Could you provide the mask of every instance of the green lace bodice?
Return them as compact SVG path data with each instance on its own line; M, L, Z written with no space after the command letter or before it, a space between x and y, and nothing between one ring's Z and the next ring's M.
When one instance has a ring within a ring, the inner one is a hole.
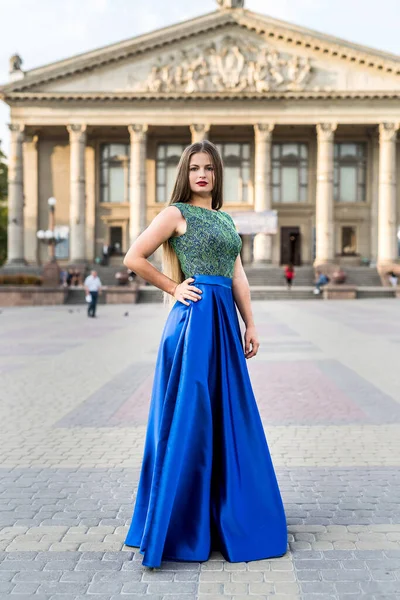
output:
M227 212L210 210L187 203L180 203L172 204L179 209L187 222L187 229L185 234L169 238L169 242L177 255L185 278L191 277L195 274L218 275L233 278L234 263L241 249L242 241L236 230L232 217Z

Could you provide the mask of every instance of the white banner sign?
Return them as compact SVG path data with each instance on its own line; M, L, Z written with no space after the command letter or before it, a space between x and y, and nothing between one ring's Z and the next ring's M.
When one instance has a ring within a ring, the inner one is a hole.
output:
M267 210L259 212L251 211L237 211L229 212L234 221L239 234L255 234L259 233L270 234L276 234L278 226L277 210Z

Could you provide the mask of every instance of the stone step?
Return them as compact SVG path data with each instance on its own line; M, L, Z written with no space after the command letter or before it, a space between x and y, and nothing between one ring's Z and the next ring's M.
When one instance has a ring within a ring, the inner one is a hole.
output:
M284 271L282 267L269 265L259 266L250 265L244 267L250 286L272 286L281 287L285 285L284 280ZM352 266L345 266L343 268L347 275L346 283L359 286L381 286L381 281L376 268L372 268L365 266L356 267ZM89 273L91 269L95 269L98 273L103 285L110 286L116 285L115 274L120 271L125 272L126 268L122 262L122 257L116 257L116 264L107 266L99 265L89 265L85 273ZM312 286L314 283L314 268L310 265L305 265L300 267L295 267L295 273L294 286ZM24 267L20 266L2 266L0 272L14 274L21 272L40 275L42 272L42 267L28 265ZM160 270L162 266L154 262L154 266Z
M370 298L396 298L396 288L392 288L380 286L365 286L363 287L358 287L357 292L357 298L363 298L361 299Z
M252 300L318 300L322 299L322 294L316 296L313 292L314 286L293 286L290 291L284 286L250 286L251 296ZM366 286L357 288L357 298L396 298L396 293L395 288L385 288L381 286ZM159 289L153 286L144 286L139 289L138 299L138 303L144 303L161 302L163 298L162 293Z
M250 286L257 286L261 285L268 286L281 286L285 285L284 270L282 267L267 266L263 267L251 267L245 268L247 278L249 282ZM295 267L295 275L294 284L302 286L312 286L314 281L314 269L310 266L305 266L303 267Z
M382 285L380 277L376 268L362 267L353 267L349 268L343 268L347 275L346 283L347 283L359 286L375 286L379 287Z
M72 305L86 305L85 294L84 288L81 286L73 286L68 288L68 292L65 300L65 304ZM98 304L105 304L105 298L104 294L98 296Z
M297 288L293 287L290 291L286 287L268 286L250 286L252 300L262 300L267 299L280 300L309 299L318 299L322 296L313 295L313 286L301 286ZM158 302L162 301L162 292L153 286L145 286L139 289L138 302L141 303Z

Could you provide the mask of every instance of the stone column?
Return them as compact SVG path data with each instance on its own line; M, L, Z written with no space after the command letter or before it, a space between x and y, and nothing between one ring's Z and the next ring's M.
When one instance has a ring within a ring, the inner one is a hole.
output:
M129 125L130 141L130 219L129 236L131 245L139 235L146 227L147 222L146 215L146 155L147 135L148 125Z
M254 208L255 212L260 212L272 209L271 172L271 148L272 132L274 128L274 124L258 124L254 126L255 134L255 189ZM263 262L270 263L272 259L272 240L271 235L260 233L255 236L253 248L254 262Z
M85 160L86 138L86 125L76 124L67 126L70 139L70 225L69 248L69 263L81 263L86 261L86 233L85 229L86 221L86 201Z
M24 185L25 189L24 193L25 205L24 213L25 233L25 257L29 264L39 264L39 259L38 240L37 236L38 224L39 198L39 158L38 154L39 136L36 134L25 136L23 155L23 159Z
M245 235L241 235L242 241L242 243L241 258L244 265L248 265L251 264L252 260L252 237L251 235L243 234Z
M396 141L399 124L391 123L383 123L379 125L379 181L378 220L378 265L384 265L395 261L397 257L397 247L396 196Z
M96 255L96 242L95 238L96 226L96 151L94 146L87 144L85 153L86 157L85 163L86 167L85 175L86 183L86 241L85 239L86 246L85 248L86 258L88 262L93 262Z
M370 233L370 258L373 264L377 264L378 248L378 219L379 181L379 138L376 131L370 138L370 151L368 154L368 169L369 175L368 182L370 186L370 204L371 208L370 217Z
M10 150L8 168L8 242L7 265L22 265L26 264L24 253L24 199L23 176L23 155L24 125L16 124L9 124L10 134Z
M123 202L127 204L129 203L129 158L128 156L124 156L122 160L123 169L124 175L124 195Z
M209 131L210 129L210 125L208 124L195 124L190 126L191 135L192 139L192 144L194 143L201 142L208 138Z
M330 123L317 124L317 174L316 197L316 253L315 264L333 263L335 254L334 241L334 216L333 193L333 179L334 165L333 161L334 141L334 135L337 125Z

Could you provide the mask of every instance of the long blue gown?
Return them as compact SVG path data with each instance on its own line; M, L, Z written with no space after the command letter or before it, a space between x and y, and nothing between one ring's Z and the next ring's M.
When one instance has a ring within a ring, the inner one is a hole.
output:
M133 518L125 541L125 545L138 547L143 556L143 564L150 567L159 567L162 560L183 561L207 561L212 550L219 550L228 562L242 562L281 556L287 551L287 525L281 496L249 376L232 289L233 264L241 248L241 241L230 216L222 211L213 211L189 204L177 203L176 207L181 211L187 222L186 234L169 239L180 261L185 277L195 277L194 285L202 290L202 299L197 302L189 301L189 307L176 301L166 320L158 353L141 471Z

